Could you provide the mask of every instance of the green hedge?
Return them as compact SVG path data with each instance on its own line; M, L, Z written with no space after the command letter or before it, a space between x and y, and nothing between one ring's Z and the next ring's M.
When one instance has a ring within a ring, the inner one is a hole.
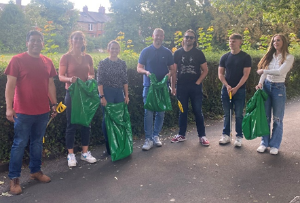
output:
M136 66L131 63L128 69L129 87L130 102L128 108L131 116L132 130L135 137L144 137L143 124L143 119L144 113L142 95L142 76L136 72ZM205 98L203 102L203 110L205 119L217 118L221 118L223 113L220 96L220 91L222 85L218 78L218 58L213 62L208 62L209 72L207 78L205 79L203 87ZM5 100L5 94L6 76L2 73L8 63L0 62L0 121L1 125L0 132L0 161L5 162L9 160L9 155L13 139L13 124L6 119L5 113L6 109ZM46 131L46 140L44 147L46 155L56 156L65 152L65 138L66 116L64 112L56 117L48 127ZM288 75L286 80L287 92L288 99L289 98L299 95L300 91L300 57L295 62L293 68ZM100 144L103 140L102 131L101 129L102 113L100 108L99 108L92 122L91 146ZM168 127L177 126L178 122L178 109L175 98L171 96L172 99L173 111L166 112L164 127ZM259 76L255 72L257 68L252 68L251 73L247 82L247 100L255 93L255 86L259 80ZM57 97L58 101L64 101L65 91L63 83L59 82L58 78L55 78L55 82L57 90ZM76 145L80 147L80 138L79 133L76 136ZM252 67L256 67L259 60L258 58L254 58ZM58 67L59 58L54 58L53 61L56 67ZM190 110L189 113L189 120L191 121L195 120ZM102 58L94 58L96 65ZM27 154L26 158L28 158L28 153Z

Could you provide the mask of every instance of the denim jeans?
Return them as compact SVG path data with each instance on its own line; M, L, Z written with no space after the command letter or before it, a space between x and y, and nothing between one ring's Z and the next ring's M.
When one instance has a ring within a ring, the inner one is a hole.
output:
M265 103L265 107L267 119L270 129L271 115L271 110L273 113L273 123L272 136L268 135L262 137L261 145L263 145L267 147L274 147L278 149L279 149L282 140L283 128L283 120L285 108L286 94L286 88L284 83L274 83L270 82L266 79L264 83L263 90L268 94L268 98Z
M67 149L73 149L75 140L76 128L80 126L81 128L81 138L82 146L87 146L89 145L90 137L90 126L88 127L82 125L76 124L71 124L71 111L72 107L71 106L72 102L71 101L71 97L68 90L66 91L65 102L66 107L67 105L66 112L67 123L66 134L66 143Z
M105 86L103 88L103 93L104 91L105 98L108 103L117 103L124 102L124 93L123 88L117 88ZM106 129L105 120L105 109L102 105L103 118L102 123L102 130L104 135L106 147L107 152L110 156L110 150L109 146L108 137Z
M9 167L9 173L8 175L10 179L16 178L20 177L21 170L23 157L25 148L30 140L30 144L29 148L30 152L30 162L29 167L31 173L35 173L41 170L41 164L43 144L42 142L45 132L49 116L49 113L38 115L33 115L17 114L17 118L15 118L14 129L14 138L12 147L10 160Z
M145 136L146 140L147 138L151 139L155 136L159 136L159 134L161 130L163 125L164 117L165 112L155 112L149 110L145 109L144 120L144 124ZM143 101L145 105L147 97L149 87L144 87L143 92ZM153 128L153 114L155 113L154 126Z
M188 107L189 99L191 100L191 103L195 117L198 135L200 137L205 136L205 131L204 120L202 110L202 101L203 97L202 86L202 82L200 85L194 84L181 85L177 85L177 97L180 102L181 102L183 109L183 114L180 110L179 115L179 135L185 136L187 128Z
M237 91L235 95L232 96L232 101L230 105L230 101L228 93L226 87L223 86L221 93L222 104L224 112L224 121L223 132L222 134L230 136L230 124L231 126L230 119L230 109L233 109L235 114L236 122L235 129L237 134L235 135L243 138L242 125L243 115L243 111L245 104L245 95L246 93L245 88L242 88Z

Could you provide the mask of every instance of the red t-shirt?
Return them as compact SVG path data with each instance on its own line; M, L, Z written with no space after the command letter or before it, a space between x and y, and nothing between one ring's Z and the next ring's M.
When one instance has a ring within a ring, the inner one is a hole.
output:
M29 115L38 115L46 113L50 111L48 94L49 78L53 77L57 74L52 61L48 58L42 55L38 58L32 57L26 51L13 57L5 71L5 74L18 78L17 79L15 90L14 100L13 107L16 113L19 113Z
M81 63L78 63L74 57L71 54L67 53L68 54L64 54L60 60L60 66L65 66L67 67L65 75L67 77L71 77L75 76L79 78L83 81L87 81L89 73L93 72L93 62L92 57L88 54L83 55ZM65 86L66 90L72 84L68 82L67 82Z

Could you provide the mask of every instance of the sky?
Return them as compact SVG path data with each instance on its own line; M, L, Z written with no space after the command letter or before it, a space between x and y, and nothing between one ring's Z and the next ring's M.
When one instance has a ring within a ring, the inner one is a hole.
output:
M98 7L99 9L100 5L105 7L106 9L106 11L107 13L110 6L109 0L68 0L73 3L74 3L74 8L80 10L78 11L82 11L82 9L85 5L87 6L89 11L99 12L98 11ZM29 1L31 0L22 0L22 5L26 5L31 2ZM10 1L8 0L0 0L0 3L7 3Z

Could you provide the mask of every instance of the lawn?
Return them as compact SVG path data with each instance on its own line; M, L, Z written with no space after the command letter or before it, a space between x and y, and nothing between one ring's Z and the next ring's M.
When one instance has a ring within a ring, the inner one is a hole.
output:
M14 55L17 55L15 54L0 54L0 62L4 62L9 63L9 62ZM92 57L96 59L99 58L103 59L108 56L108 53L89 53ZM57 54L53 55L49 58L61 58L61 56L65 53L59 53Z

